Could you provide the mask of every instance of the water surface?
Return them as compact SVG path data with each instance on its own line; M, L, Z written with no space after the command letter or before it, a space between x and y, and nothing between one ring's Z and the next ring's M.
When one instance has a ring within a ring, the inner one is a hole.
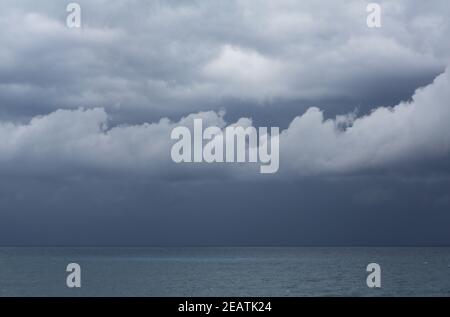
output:
M450 296L450 248L0 248L0 295L5 296L209 296ZM80 263L82 270L82 288L69 290L66 285L66 265L71 262ZM366 265L373 262L380 264L382 271L382 289L369 289L366 284Z

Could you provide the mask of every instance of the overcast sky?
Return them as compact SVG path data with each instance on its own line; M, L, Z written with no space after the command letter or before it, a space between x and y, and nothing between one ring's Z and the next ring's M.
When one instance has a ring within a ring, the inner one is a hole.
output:
M382 28L367 28L366 1L296 1L292 0L224 1L78 1L82 10L82 28L73 30L66 26L66 2L54 0L37 1L3 0L0 13L0 244L7 245L106 245L450 245L450 44L448 40L450 8L447 1L378 1L382 8ZM172 128L182 125L191 126L194 118L203 118L204 124L224 128L230 125L280 127L280 170L274 175L260 175L255 164L174 164L170 157Z

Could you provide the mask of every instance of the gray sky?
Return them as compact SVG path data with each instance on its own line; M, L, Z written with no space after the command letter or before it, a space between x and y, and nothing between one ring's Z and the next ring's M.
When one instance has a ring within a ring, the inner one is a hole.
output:
M53 0L37 1L3 1L0 13L0 191L0 243L4 245L50 244L173 245L185 244L294 245L450 245L450 104L450 45L448 41L450 8L446 1L382 1L382 28L367 28L366 1L138 1L78 1L82 9L82 29L69 29L66 25L66 2ZM250 164L220 165L172 163L170 131L178 125L191 125L195 117L222 128L232 124L280 126L280 171L275 175L260 175Z

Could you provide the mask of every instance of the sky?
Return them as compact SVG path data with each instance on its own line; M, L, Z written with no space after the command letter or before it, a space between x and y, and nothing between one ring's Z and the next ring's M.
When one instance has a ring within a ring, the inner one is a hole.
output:
M258 245L262 246L359 245L450 245L450 44L448 40L450 7L446 1L376 1L381 7L381 28L368 28L366 5L371 1L281 0L176 1L112 0L77 1L81 8L81 28L68 28L65 1L3 0L0 13L0 245L146 245L150 246L195 245ZM178 126L190 126L201 117L205 126L279 127L280 161L278 173L261 175L255 163L217 164L177 164L171 160L171 131Z

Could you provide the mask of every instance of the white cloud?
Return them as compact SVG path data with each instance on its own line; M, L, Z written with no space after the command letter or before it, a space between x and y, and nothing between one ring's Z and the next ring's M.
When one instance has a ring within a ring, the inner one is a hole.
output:
M82 171L136 172L152 176L170 175L170 150L171 144L170 133L173 128L179 125L191 126L194 118L202 118L205 124L224 127L223 114L210 111L190 115L175 123L165 118L156 123L137 125L124 125L108 128L108 116L103 108L85 109L74 110L59 110L48 115L35 117L27 124L18 124L7 122L0 122L0 163L2 171L44 173L53 171L60 173Z
M59 110L46 116L35 117L28 124L0 123L0 158L1 168L10 172L21 171L46 172L50 171L103 170L122 172L136 172L145 176L162 178L181 177L220 177L225 174L231 177L253 177L254 166L244 165L199 165L194 167L188 164L174 165L170 158L170 148L174 142L170 138L170 132L176 125L191 126L194 118L202 118L205 126L217 126L223 128L227 126L222 114L213 111L187 115L176 123L164 118L158 122L135 125L122 125L108 128L108 116L104 109ZM325 175L364 171L375 168L381 169L416 161L439 159L450 155L450 78L448 70L428 86L417 91L410 102L404 102L392 108L381 107L362 117L356 117L354 113L332 119L325 120L322 112L317 108L311 108L301 116L294 118L290 125L280 134L280 174L303 176L320 174ZM251 119L241 118L235 123L246 127L252 124Z
M450 85L449 70L436 78L432 84L416 91L410 102L404 102L392 108L379 107L366 116L355 118L351 114L346 118L349 125L346 129L338 128L342 119L332 120L325 120L322 112L317 108L311 108L303 115L294 119L287 130L283 131L280 141L283 151L281 155L283 167L300 175L335 173L344 173L375 168L382 168L408 162L443 158L450 153L450 99Z
M220 52L219 56L205 66L204 71L209 80L216 81L217 89L220 94L230 96L239 97L244 95L262 99L268 96L283 95L283 85L278 84L283 81L283 72L286 70L280 61L270 59L257 52L229 45L224 45Z

